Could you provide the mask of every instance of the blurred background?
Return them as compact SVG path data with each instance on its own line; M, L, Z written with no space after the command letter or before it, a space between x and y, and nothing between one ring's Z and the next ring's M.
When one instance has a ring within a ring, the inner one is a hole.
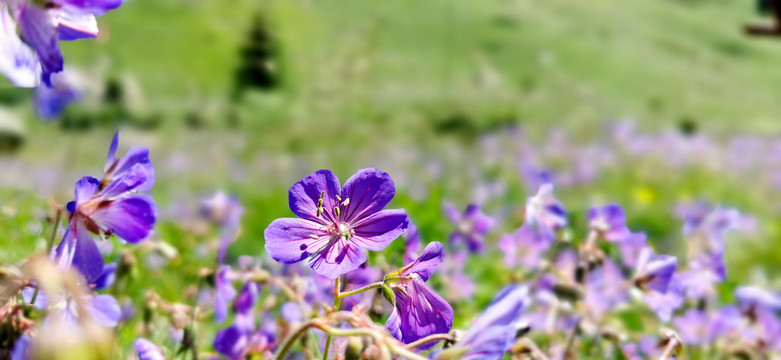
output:
M344 181L359 168L376 167L390 173L399 190L392 206L406 208L426 241L445 241L453 227L441 211L445 203L461 208L473 202L500 221L488 237L489 249L484 257L472 257L466 266L478 289L476 308L492 298L500 280L491 275L499 255L494 244L500 235L513 231L523 221L523 204L541 182L552 180L579 237L585 235L584 213L592 206L618 202L627 210L631 230L646 231L654 245L673 254L682 252L680 208L704 202L738 209L743 215L739 229L727 244L729 283L750 283L777 289L781 284L779 274L781 193L781 37L746 35L745 24L774 24L752 0L633 0L613 1L449 0L373 2L358 0L128 0L122 8L99 18L102 34L97 40L63 43L68 75L85 95L53 123L35 119L30 92L0 81L0 263L14 263L45 245L52 200L62 204L72 199L73 184L83 175L99 175L114 131L121 130L120 154L131 145L149 146L158 178L152 193L161 208L156 237L178 248L182 279L150 285L171 298L182 296L176 283L194 281L202 254L196 251L205 236L187 230L188 219L195 217L201 199L219 190L236 195L244 206L243 231L228 256L263 254L263 230L274 218L290 215L286 192L293 183L317 169L330 168Z

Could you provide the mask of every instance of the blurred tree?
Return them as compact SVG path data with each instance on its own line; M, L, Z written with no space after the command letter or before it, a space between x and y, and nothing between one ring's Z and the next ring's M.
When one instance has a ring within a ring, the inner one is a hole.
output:
M235 82L232 97L235 103L240 101L244 92L249 89L271 90L280 85L280 78L278 68L278 47L265 16L258 11L254 16L247 40L240 50L240 64L235 74Z

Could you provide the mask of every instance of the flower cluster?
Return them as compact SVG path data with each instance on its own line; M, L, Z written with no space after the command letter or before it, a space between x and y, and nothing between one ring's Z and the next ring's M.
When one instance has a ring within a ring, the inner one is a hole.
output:
M753 285L729 286L725 258L728 234L737 229L742 216L735 210L696 201L678 208L684 245L679 251L660 246L651 235L637 230L630 214L614 203L574 212L556 197L552 183L541 184L525 201L506 213L519 215L508 228L490 207L471 203L463 213L447 205L439 221L452 223L449 241L425 241L437 234L428 218L411 223L407 209L387 209L396 196L396 186L388 173L375 169L360 169L342 185L331 170L319 170L294 183L288 193L288 206L295 217L276 218L265 225L263 245L241 235L244 209L237 197L217 193L198 204L201 222L155 233L184 238L178 246L192 246L199 266L197 273L183 274L195 281L179 293L149 290L139 300L124 293L134 281L141 270L158 277L161 267L150 260L166 251L166 242L153 236L158 217L156 204L147 194L156 179L147 148L133 147L122 157L117 157L118 139L115 135L101 177L84 177L75 184L74 200L57 209L69 220L58 245L53 242L60 228L56 219L48 256L31 256L22 268L0 267L9 286L2 291L15 300L0 306L0 318L10 325L3 347L15 359L72 357L87 351L87 358L107 358L115 341L111 328L134 335L133 351L136 359L163 359L190 354L195 358L260 359L282 358L451 360L456 359L570 359L592 354L599 358L675 359L707 352L712 357L748 356L773 357L781 354L781 295ZM237 240L256 243L260 256L237 255ZM490 262L480 282L472 280L475 261ZM174 255L169 268L180 269ZM135 316L137 327L125 326ZM447 238L447 226L439 234Z

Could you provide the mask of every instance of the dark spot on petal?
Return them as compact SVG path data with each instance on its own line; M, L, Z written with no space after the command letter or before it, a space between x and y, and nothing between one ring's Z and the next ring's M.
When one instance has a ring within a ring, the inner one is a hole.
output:
M307 249L308 247L308 245L306 244L301 244L300 246L300 250L302 250L302 251Z

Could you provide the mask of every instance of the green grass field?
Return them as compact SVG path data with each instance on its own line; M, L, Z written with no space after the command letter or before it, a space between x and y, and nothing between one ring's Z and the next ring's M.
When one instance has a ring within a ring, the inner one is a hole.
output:
M217 189L237 194L246 209L242 234L230 250L230 256L263 253L263 230L275 218L289 215L286 192L291 184L312 171L330 167L344 180L357 169L393 164L394 176L425 179L426 157L448 164L440 178L428 177L426 197L419 198L410 184L402 185L393 206L406 208L427 241L445 241L451 229L440 209L445 201L465 207L478 183L496 180L506 184L506 195L486 205L487 211L510 219L490 234L489 243L520 225L520 210L527 196L512 163L491 164L481 153L481 135L505 131L505 125L518 124L539 144L551 130L566 128L576 143L607 136L601 123L608 119L633 118L651 134L689 121L718 142L734 134L780 135L781 39L749 38L742 33L742 25L759 19L750 1L642 0L572 2L565 0L412 1L370 2L355 0L220 0L129 0L122 8L101 18L102 38L63 45L68 66L85 70L100 68L108 76L137 82L143 98L138 113L159 115L162 121L154 131L123 126L122 146L148 145L159 176L153 194L162 211L174 208L183 199L194 205L199 197ZM778 191L737 174L704 171L698 167L674 172L647 158L610 169L590 184L556 189L576 225L585 226L584 213L593 203L618 202L628 209L630 228L646 231L654 244L680 252L680 225L672 209L678 201L700 198L735 207L756 218L760 225L755 235L734 237L728 245L729 289L742 280L779 285L779 251ZM64 131L55 124L33 120L27 100L10 105L24 114L26 144L12 160L59 172L59 181L43 192L36 188L0 190L0 263L17 263L32 251L44 249L52 226L44 220L50 197L61 203L71 200L72 184L81 176L99 174L116 122L84 131ZM134 271L128 293L138 303L149 289L172 301L185 301L183 289L194 284L199 266L210 266L213 259L200 257L194 250L214 234L191 234L169 217L157 225L157 237L174 245L181 256L159 271ZM283 85L272 92L251 92L234 108L229 99L240 51L255 13L266 17L280 50L277 61ZM495 250L466 264L478 284L475 301L458 304L456 326L466 324L514 274L499 274L500 254ZM136 334L135 322L119 332L126 352ZM200 114L206 123L196 130L185 126L187 114ZM27 90L11 90L0 84L0 91L25 98ZM80 104L69 111L87 113L94 104ZM208 343L217 327L204 331L201 341ZM142 260L148 251L138 246L132 252ZM474 167L483 171L479 177L466 176ZM236 114L239 125L230 125L230 114ZM405 148L419 156L406 160Z

